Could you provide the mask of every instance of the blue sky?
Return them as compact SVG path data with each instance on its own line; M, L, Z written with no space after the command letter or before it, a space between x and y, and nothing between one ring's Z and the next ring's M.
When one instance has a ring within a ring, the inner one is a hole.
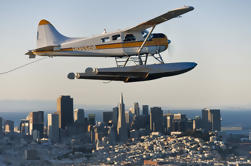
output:
M1 47L0 64L0 73L7 70L31 61L24 54L27 50L35 48L37 24L42 19L48 19L63 35L77 37L92 36L103 32L104 27L109 31L131 27L171 10L185 5L194 6L195 10L184 15L180 18L174 19L159 25L154 31L165 33L171 40L170 51L163 52L164 59L170 62L183 62L188 61L197 62L198 66L193 70L182 75L151 81L125 84L121 82L112 82L106 85L102 81L84 80L68 80L66 77L69 72L79 72L84 71L86 67L110 67L115 65L114 58L51 58L40 62L6 75L0 75L0 100L55 100L60 95L72 95L76 104L91 105L116 105L119 101L120 92L124 92L126 105L131 105L136 101L142 104L158 105L168 107L198 108L211 107L234 107L251 108L251 79L250 75L251 67L251 37L250 22L251 12L250 8L251 2L247 0L238 1L234 0L209 1L165 0L134 1L130 0L124 1L116 0L100 1L96 0L90 1L73 0L51 1L47 0L41 1L20 1L2 1L0 7L0 43Z

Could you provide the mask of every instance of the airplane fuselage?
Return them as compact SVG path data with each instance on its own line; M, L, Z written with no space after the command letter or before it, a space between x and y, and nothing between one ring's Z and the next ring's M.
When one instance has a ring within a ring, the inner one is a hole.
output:
M138 55L138 51L144 40L144 35L140 32L136 32L126 33L119 31L112 33L106 33L95 37L87 38L71 38L67 40L61 44L57 46L51 47L51 49L41 50L36 50L32 51L33 54L41 56L58 56L93 57L120 57ZM168 40L166 35L159 33L155 33L147 40L144 47L139 54L153 54L160 53L164 51L168 48Z

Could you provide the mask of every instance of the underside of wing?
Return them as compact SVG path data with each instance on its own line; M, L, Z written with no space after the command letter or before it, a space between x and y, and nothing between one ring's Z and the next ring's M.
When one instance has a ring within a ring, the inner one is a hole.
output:
M149 28L161 23L162 23L169 20L173 18L175 18L181 15L193 10L194 8L190 6L184 6L186 7L176 9L168 12L162 15L145 22L140 24L136 26L126 30L127 31L142 31Z

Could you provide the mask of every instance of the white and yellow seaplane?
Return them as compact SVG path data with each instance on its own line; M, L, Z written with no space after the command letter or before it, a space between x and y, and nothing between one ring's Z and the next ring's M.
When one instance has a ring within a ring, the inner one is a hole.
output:
M35 58L36 55L41 56L57 57L58 56L64 57L68 56L75 57L114 57L118 67L104 68L87 68L84 73L68 73L68 79L85 79L108 80L131 82L151 80L180 74L184 73L193 69L197 64L193 62L165 63L164 62L160 54L167 49L170 42L165 34L159 33L153 33L155 26L176 17L193 10L194 8L189 6L185 6L168 12L164 14L131 28L110 33L104 33L94 37L88 38L73 38L67 37L58 32L50 22L46 20L42 20L39 22L37 34L37 48L26 53L31 58ZM149 56L154 57L158 62L158 64L146 64ZM128 61L133 61L136 65L128 66ZM150 28L150 32L146 30Z

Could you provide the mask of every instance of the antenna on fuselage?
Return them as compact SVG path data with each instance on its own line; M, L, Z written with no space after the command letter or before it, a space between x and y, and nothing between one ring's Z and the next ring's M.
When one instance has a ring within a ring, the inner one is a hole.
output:
M107 32L105 27L104 30L102 34L106 34Z

